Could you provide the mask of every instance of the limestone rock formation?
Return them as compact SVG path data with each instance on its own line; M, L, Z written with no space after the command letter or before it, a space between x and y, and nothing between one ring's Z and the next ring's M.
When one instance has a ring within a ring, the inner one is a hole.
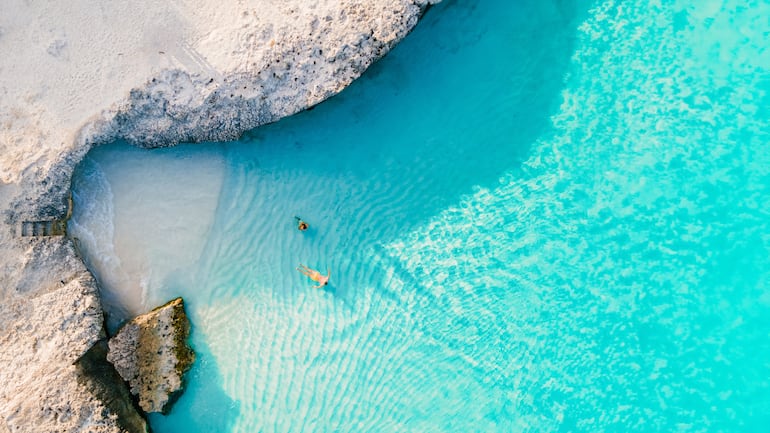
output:
M99 372L96 381L93 374L103 367L86 355L91 347L106 336L103 331L103 315L100 307L96 282L77 257L70 242L63 237L30 240L23 244L27 247L17 259L21 261L25 270L19 276L11 293L6 293L0 308L0 428L12 433L53 432L135 433L146 432L145 422L127 399L121 412L110 407L111 402L94 392L96 388L120 386L122 382L105 383L106 377ZM122 418L134 420L132 429L118 421L118 412ZM54 273L55 279L46 277L48 272ZM101 382L104 386L99 386L94 382Z
M195 357L194 353L187 343L190 329L190 324L185 312L182 298L176 298L166 304L127 322L109 342L109 351L107 358L114 366L123 379L129 382L131 393L139 397L139 405L146 412L167 412L176 395L183 390L183 375L191 367Z

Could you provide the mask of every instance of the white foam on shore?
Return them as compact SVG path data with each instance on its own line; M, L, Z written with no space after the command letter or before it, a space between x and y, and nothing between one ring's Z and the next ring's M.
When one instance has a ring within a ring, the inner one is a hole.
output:
M114 213L113 194L109 183L100 164L91 158L87 158L82 163L80 169L81 175L75 178L73 184L73 199L76 204L73 209L73 215L67 230L80 250L86 252L85 257L87 263L94 274L105 286L114 287L123 286L129 278L125 273L122 268L120 259L115 252L113 240L114 236ZM103 304L110 309L116 309L123 305L129 305L131 296L121 296L120 292L111 291L103 296ZM127 310L121 310L120 316L127 314Z
M214 146L178 148L171 152L167 150L149 151L127 147L112 147L108 159L102 149L95 149L80 166L73 185L75 206L69 228L70 236L76 239L89 263L89 267L101 283L104 308L108 314L108 325L113 327L128 317L143 313L155 305L148 305L147 292L163 286L168 275L176 271L192 266L200 255L213 222L224 175L224 161L220 150Z

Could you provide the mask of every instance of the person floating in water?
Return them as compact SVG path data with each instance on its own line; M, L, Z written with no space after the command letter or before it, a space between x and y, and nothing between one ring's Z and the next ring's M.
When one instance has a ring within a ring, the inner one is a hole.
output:
M305 231L309 228L308 224L299 217L297 216L295 216L296 221L297 219L298 225L298 229L301 231Z
M327 268L327 274L328 275L324 276L319 272L308 267L304 265L300 264L300 266L296 269L303 274L319 284L313 288L320 288L328 284L328 281L330 277L330 272Z

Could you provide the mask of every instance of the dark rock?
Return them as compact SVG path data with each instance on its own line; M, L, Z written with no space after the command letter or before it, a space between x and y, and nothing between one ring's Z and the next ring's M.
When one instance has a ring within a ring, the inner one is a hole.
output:
M119 427L129 433L147 433L149 430L143 417L137 409L125 383L111 363L107 361L108 346L106 340L98 342L81 357L75 364L77 371L77 381L84 386L110 410L113 414L117 415L117 420Z

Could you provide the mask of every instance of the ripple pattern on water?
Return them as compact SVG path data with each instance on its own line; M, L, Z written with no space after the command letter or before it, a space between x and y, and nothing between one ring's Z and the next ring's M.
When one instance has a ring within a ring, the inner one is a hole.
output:
M599 1L589 8L577 1L443 2L409 38L349 89L313 110L247 134L243 140L214 147L224 153L226 172L214 219L199 261L168 276L149 296L154 303L183 294L194 324L193 342L200 355L188 389L168 418L152 417L153 428L162 433L208 431L249 432L350 431L383 432L704 431L764 431L770 423L770 277L770 131L770 59L764 46L770 33L768 1L688 2ZM319 290L295 269L301 263L331 274L330 285ZM311 223L307 233L296 230L295 214Z

